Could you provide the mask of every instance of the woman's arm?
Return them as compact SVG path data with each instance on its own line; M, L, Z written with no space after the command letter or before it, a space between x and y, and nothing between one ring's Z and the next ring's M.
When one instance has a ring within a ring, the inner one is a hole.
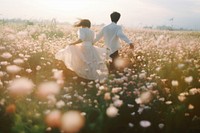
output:
M81 41L83 40L79 39L78 40L74 42L69 44L69 45L73 45L83 42Z

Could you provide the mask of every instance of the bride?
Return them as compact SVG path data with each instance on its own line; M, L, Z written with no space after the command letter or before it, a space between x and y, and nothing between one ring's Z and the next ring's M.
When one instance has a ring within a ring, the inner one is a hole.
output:
M67 68L73 71L79 76L86 79L93 80L102 80L106 78L108 74L108 69L106 65L105 58L106 60L106 50L103 49L92 45L92 43L94 39L94 33L91 29L90 31L91 23L88 19L83 19L79 22L74 25L81 28L78 31L78 40L68 45L63 49L62 49L55 54L55 58L59 60L63 61Z

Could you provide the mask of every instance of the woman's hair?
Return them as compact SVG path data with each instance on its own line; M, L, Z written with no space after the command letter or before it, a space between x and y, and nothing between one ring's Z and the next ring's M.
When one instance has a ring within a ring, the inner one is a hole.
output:
M81 19L80 21L75 23L74 26L77 27L81 27L82 26L90 28L91 27L91 23L90 20L86 19Z
M117 23L120 18L121 14L117 12L114 12L110 14L111 21Z

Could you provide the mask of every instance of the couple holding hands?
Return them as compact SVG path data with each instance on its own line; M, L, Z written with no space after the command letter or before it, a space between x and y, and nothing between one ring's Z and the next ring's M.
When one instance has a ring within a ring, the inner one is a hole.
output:
M75 27L81 27L78 31L78 40L68 45L63 49L62 49L55 54L56 59L63 61L67 68L73 71L79 76L86 79L93 80L102 80L106 78L111 70L115 70L115 64L114 64L116 60L119 56L118 51L120 47L120 44L119 39L123 40L124 41L129 45L132 50L134 47L133 43L129 40L123 32L121 26L117 25L118 20L119 20L121 15L117 12L112 12L110 16L112 23L102 28L102 29L95 37L95 33L90 29L91 25L91 22L87 19L83 19L79 21L79 22L75 24ZM94 44L102 38L104 38L104 48L102 48L92 45ZM109 64L109 71L108 69L106 61L109 58L111 58L111 62Z

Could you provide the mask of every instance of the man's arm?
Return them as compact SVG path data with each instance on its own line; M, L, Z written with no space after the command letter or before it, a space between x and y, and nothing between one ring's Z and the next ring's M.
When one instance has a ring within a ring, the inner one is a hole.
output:
M129 44L131 49L134 49L134 45L133 45L132 41L129 40L127 36L123 33L121 26L117 33L117 35L120 39L124 41L128 44Z
M121 26L117 32L117 35L120 39L124 41L128 44L132 44L132 43L123 32Z

